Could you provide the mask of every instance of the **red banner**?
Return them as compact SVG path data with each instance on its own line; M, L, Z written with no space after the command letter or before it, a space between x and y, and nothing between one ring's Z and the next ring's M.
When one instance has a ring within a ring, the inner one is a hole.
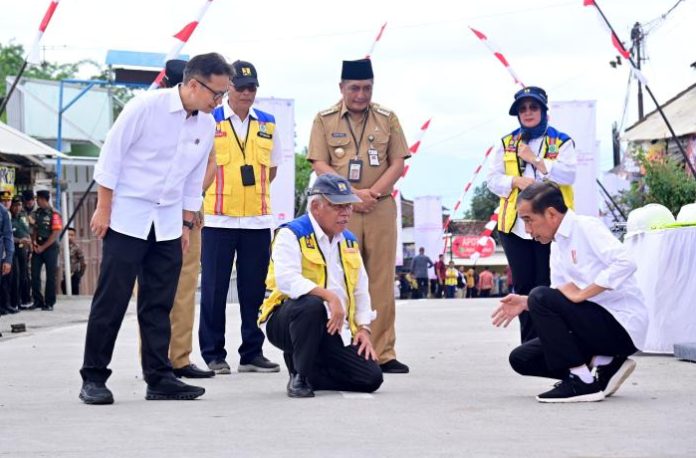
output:
M476 247L481 237L479 236L456 236L453 240L452 251L454 257L469 259L476 251ZM482 248L480 255L481 258L489 257L495 252L495 241L491 237L488 237L485 244Z

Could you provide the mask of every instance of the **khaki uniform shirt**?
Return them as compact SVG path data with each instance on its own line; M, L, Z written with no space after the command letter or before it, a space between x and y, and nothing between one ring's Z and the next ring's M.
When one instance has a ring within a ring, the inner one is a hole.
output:
M362 122L351 124L355 140L349 127L349 115L345 104L341 101L330 108L319 113L315 118L310 137L307 159L311 161L317 160L327 162L339 175L348 178L349 161L356 158L362 161L362 172L360 182L351 182L356 189L367 189L374 185L386 170L391 162L398 158L410 158L410 153L406 140L397 117L392 111L373 103L369 106L362 142L360 139L363 126ZM371 165L368 154L369 148L377 151L378 165ZM361 143L356 155L356 142ZM391 193L392 189L386 191Z

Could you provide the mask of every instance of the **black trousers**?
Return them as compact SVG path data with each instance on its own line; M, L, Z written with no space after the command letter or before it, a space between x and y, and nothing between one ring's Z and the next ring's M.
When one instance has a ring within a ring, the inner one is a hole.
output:
M51 306L55 305L56 299L56 275L59 250L59 246L57 242L40 254L35 252L32 254L31 263L31 275L33 299L35 305L40 306ZM41 271L44 264L46 269L46 273L45 296L41 290Z
M168 356L170 337L170 322L169 317L176 291L182 260L181 239L156 242L153 228L146 240L131 237L109 229L103 241L103 249L98 282L91 307L86 336L84 360L81 372L84 381L106 382L112 371L107 368L111 360L117 335L123 320L137 277L138 283L137 312L142 344L141 353L143 373L147 384L157 383L162 377L170 375L172 371Z
M29 275L28 256L28 248L15 243L15 249L13 261L13 265L11 274L11 303L15 306L31 303L31 287Z
M202 266L199 341L202 355L206 363L225 360L227 355L225 347L226 299L228 293L231 274L236 254L237 280L237 288L240 305L242 343L239 348L240 364L247 364L262 353L262 348L265 338L257 323L259 309L264 299L266 289L265 283L270 257L271 229L233 229L205 227L202 230L202 243L201 262Z
M325 307L321 298L311 295L306 295L294 300L287 300L274 311L268 321L266 329L269 341L284 352L284 358L290 373L297 373L307 376L314 390L329 390L363 392L372 392L377 390L383 382L382 371L377 363L357 354L357 347L352 345L345 347L339 334L329 335L326 329L328 319Z
M71 273L71 287L72 295L79 295L79 289L81 281L82 275L81 273ZM61 289L63 294L67 294L65 281L64 277L61 281Z
M419 297L420 298L428 298L429 282L428 278L417 278Z
M528 295L535 286L550 286L550 244L542 244L534 240L522 238L512 233L506 234L499 231L500 239L512 273L514 293L521 295ZM530 320L528 312L524 312L519 316L521 335L521 341L526 342L538 336Z
M512 351L509 357L510 364L516 372L525 375L562 379L566 377L569 369L589 363L594 356L629 356L637 351L628 333L608 311L596 303L589 301L574 303L568 300L559 290L547 287L537 287L529 294L528 305L530 317L539 336L524 343Z

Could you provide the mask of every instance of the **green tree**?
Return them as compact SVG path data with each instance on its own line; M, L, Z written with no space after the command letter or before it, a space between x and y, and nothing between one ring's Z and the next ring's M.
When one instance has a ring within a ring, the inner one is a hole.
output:
M638 161L645 170L645 175L637 181L631 184L631 188L620 196L619 202L627 213L631 210L650 203L657 203L665 205L675 216L683 205L696 201L696 180L686 172L684 165L670 158L661 157L649 159L643 154L639 152L637 156Z
M499 204L499 197L492 193L487 187L485 181L483 183L474 188L473 194L469 208L464 213L464 218L467 219L482 221L488 221Z
M306 159L307 149L305 148L303 152L295 154L295 217L300 216L306 212L306 197L305 192L308 186L309 180L312 170L311 163Z

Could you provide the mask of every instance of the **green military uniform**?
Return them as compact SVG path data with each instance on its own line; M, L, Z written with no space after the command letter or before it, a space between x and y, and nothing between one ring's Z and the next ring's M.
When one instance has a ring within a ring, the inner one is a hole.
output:
M11 220L15 249L11 274L11 300L13 305L16 306L27 304L31 302L31 295L29 274L28 255L31 248L31 242L27 243L25 239L31 239L31 233L28 223L24 214L20 211L17 215L12 217Z
M32 289L34 300L34 307L47 309L51 309L55 303L56 299L55 283L59 250L59 246L56 239L50 246L44 248L42 252L38 253L35 247L31 262L31 267ZM34 232L34 238L35 246L44 246L54 230L62 230L62 222L60 216L56 211L49 207L44 209L40 207L31 214L35 223ZM46 267L46 274L45 297L41 292L41 270L44 264Z

